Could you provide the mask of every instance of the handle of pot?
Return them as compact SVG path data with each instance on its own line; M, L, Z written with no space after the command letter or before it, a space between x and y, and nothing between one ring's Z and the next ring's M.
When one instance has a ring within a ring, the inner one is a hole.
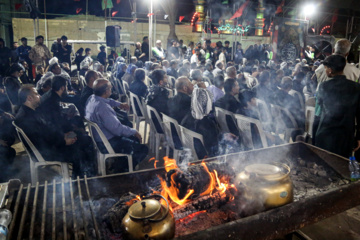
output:
M150 221L157 222L164 220L168 214L169 210L169 203L166 198L161 195L153 195L147 198L159 197L165 200L165 201L167 205L166 211L162 218L158 219L149 219Z

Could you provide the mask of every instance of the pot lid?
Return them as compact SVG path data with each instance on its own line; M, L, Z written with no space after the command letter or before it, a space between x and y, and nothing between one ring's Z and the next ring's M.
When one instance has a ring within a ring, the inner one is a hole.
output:
M128 212L130 216L131 217L135 219L145 219L150 218L156 215L161 209L161 204L159 201L152 199L146 199L135 203L130 207Z
M275 165L267 164L253 164L245 167L245 171L249 173L253 173L258 175L261 176L276 175L281 174L282 171L281 168Z

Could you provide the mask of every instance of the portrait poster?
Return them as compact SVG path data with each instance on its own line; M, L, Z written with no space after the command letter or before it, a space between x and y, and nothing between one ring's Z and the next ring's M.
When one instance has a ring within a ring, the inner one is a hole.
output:
M299 20L295 20L283 18L274 18L274 30L272 42L273 44L273 51L277 61L284 61L288 62L290 61L294 62L298 58L300 58L303 49L305 44L305 36L306 22Z

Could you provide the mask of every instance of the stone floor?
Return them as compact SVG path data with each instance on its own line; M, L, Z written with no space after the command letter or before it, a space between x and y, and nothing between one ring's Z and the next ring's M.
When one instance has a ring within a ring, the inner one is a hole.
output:
M295 236L290 237L290 239L302 239L325 240L323 239L332 240L360 240L360 206L329 218L300 230L302 238L299 238ZM18 171L13 177L21 180L22 183L27 183L31 182L29 164L29 160L21 143L18 143L13 146L17 152L16 160L14 161L15 167ZM148 160L156 154L150 153L144 161L140 164L139 169L149 169L154 167L154 163ZM56 177L56 171L46 169L41 175L49 177ZM165 155L165 151L163 148L160 152L160 159ZM163 161L161 160L158 165L162 165ZM139 129L143 130L143 125L141 125ZM143 134L143 131L139 132ZM283 239L289 239L288 237Z

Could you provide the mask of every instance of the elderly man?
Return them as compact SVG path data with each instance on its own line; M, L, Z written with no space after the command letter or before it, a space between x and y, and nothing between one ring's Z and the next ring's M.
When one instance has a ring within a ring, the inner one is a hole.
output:
M42 86L46 81L47 79L51 79L55 76L61 75L63 77L68 81L68 87L72 86L71 85L71 79L68 73L65 72L65 70L62 70L58 62L58 59L55 57L51 59L50 58L48 70L46 74L37 82L36 87L38 91L42 88Z
M48 65L48 61L51 57L51 55L49 49L43 44L44 38L44 37L40 35L36 37L36 45L32 47L32 48L29 53L29 57L32 61L34 65L33 64L34 67L39 65L46 66ZM33 72L35 72L35 69L33 69Z
M165 59L165 52L163 48L162 49L162 44L161 40L157 40L156 42L156 46L152 48L152 52L154 56L157 60L161 61Z
M338 55L342 56L346 59L349 54L351 47L351 43L349 40L345 39L341 39L336 42L333 55ZM346 63L346 65L343 72L347 79L357 82L359 82L360 76L360 70L353 65ZM319 90L319 86L324 82L330 79L326 74L325 67L323 64L319 66L315 72L317 78L318 84L317 92Z
M215 65L216 68L214 69L212 73L213 73L214 77L218 76L216 75L220 75L224 76L223 67L224 66L222 62L223 61L218 60Z
M134 166L141 162L146 156L148 152L148 148L144 145L140 144L142 137L136 130L121 124L116 115L116 113L113 107L128 107L119 102L109 99L112 87L111 83L105 79L98 79L93 83L94 94L89 99L86 106L85 114L85 118L97 124L98 125L113 148L115 152L119 153L132 154L133 158ZM99 136L96 133L94 137L100 148L100 152L106 153L106 149ZM118 161L121 170L126 170L127 161Z
M170 116L178 121L178 123L182 123L181 122L187 113L191 111L191 95L193 91L193 85L188 78L183 76L184 77L181 77L176 80L175 87L177 91L177 93L173 98L169 99L168 103L169 113Z

